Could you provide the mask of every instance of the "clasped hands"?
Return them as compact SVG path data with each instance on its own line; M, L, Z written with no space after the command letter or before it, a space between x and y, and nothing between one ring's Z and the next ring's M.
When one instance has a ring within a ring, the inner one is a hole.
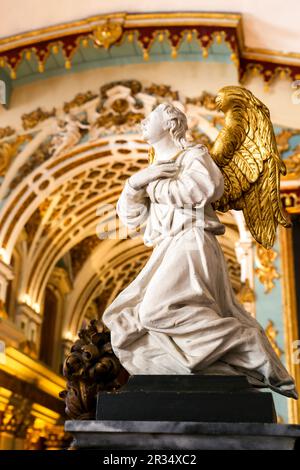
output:
M129 182L130 186L137 190L141 189L148 185L151 182L157 180L161 178L170 178L176 175L179 167L175 162L158 162L160 163L153 164L137 172L129 178Z

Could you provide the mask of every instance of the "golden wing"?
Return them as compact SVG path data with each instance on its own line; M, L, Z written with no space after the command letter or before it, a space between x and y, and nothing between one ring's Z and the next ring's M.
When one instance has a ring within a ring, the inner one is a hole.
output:
M245 220L250 231L255 240L266 248L273 247L278 223L286 227L292 226L289 218L282 205L280 197L280 174L286 174L285 164L281 161L278 150L268 108L248 90L242 87L234 86L226 86L219 91L216 100L219 109L225 113L225 125L218 135L211 151L212 156L222 172L224 179L224 193L221 199L214 203L214 209L225 212L230 209L243 210Z

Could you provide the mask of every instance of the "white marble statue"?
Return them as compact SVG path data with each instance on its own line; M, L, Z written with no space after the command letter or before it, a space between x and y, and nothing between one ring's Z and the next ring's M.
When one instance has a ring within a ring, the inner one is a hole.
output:
M225 229L213 209L212 203L219 201L224 192L224 175L204 145L188 145L185 139L187 128L186 116L177 108L170 104L160 104L142 123L143 138L155 149L155 158L148 167L132 175L126 182L117 204L117 213L123 224L133 229L145 222L144 243L154 248L149 260L131 284L121 292L103 314L103 322L111 331L112 348L122 364L130 374L200 374L245 375L254 386L268 387L288 397L298 398L294 381L275 353L262 327L238 302L231 286L224 256L216 236L224 233ZM197 210L200 215L200 223L197 224Z

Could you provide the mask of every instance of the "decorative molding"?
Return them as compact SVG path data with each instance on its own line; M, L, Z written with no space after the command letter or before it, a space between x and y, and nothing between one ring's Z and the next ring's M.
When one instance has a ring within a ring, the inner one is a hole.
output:
M189 42L194 39L198 41L204 58L208 56L210 47L213 42L226 43L231 51L231 58L238 68L239 79L243 84L251 74L260 74L267 86L278 78L288 78L294 81L300 78L300 54L294 53L284 53L262 49L249 48L244 45L242 16L238 14L222 13L168 13L128 14L122 12L97 16L74 22L46 28L10 37L0 40L0 67L8 69L12 79L17 78L18 66L25 60L29 60L33 54L37 60L37 73L44 73L45 65L51 54L57 54L60 50L64 57L66 69L70 69L72 65L72 58L80 46L87 47L96 47L108 49L113 46L122 44L125 38L130 42L137 42L141 47L144 59L148 59L151 52L151 47L156 39L161 42L167 40L171 47L171 57L175 59L178 54L181 43L185 40Z
M29 135L19 135L14 138L7 141L0 143L0 176L4 176L8 168L18 153L20 148L26 141L30 141L32 137Z
M285 189L284 185L281 191L281 198L283 205L288 212L294 214L299 214L300 212L300 182L298 181L294 183L296 183L296 187L294 188L288 189Z
M24 130L28 130L34 128L38 124L42 122L50 117L54 116L56 112L55 108L51 109L53 110L49 112L43 111L40 107L35 110L31 112L22 115L22 121Z
M241 288L237 295L238 300L242 303L245 304L252 304L254 303L256 299L254 290L250 286L249 279L245 279L247 280L243 283Z
M258 266L255 270L255 274L256 274L260 282L264 285L265 293L270 293L275 286L274 280L279 278L280 276L274 264L274 262L278 255L273 249L265 249L262 245L256 244L256 262Z
M300 129L282 129L276 136L277 145L286 166L287 174L281 177L281 199L284 207L290 214L300 213L300 144L292 145L290 140L294 137L300 136ZM285 156L286 152L288 156Z
M287 175L285 179L290 180L296 179L300 180L300 145L298 145L295 150L293 154L289 155L289 157L285 159L285 163L287 170Z
M0 128L0 140L6 137L10 137L11 136L15 133L15 129L9 126L7 126L3 128Z
M282 273L281 280L282 285L283 305L284 336L285 346L285 356L288 370L295 380L297 389L300 390L300 365L293 361L293 358L295 354L295 342L299 340L298 318L297 311L297 305L295 279L294 262L294 256L292 238L292 231L284 228L280 227L279 233L281 260L281 269ZM288 405L290 422L296 424L300 424L300 405L299 400L288 400Z
M281 355L282 357L283 352L279 346L277 342L278 331L275 326L273 321L272 320L268 320L268 323L266 327L265 328L265 332L274 350L280 359Z

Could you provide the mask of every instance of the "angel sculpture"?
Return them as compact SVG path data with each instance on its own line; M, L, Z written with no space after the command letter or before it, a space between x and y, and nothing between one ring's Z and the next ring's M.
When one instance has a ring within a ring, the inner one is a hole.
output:
M262 327L235 298L223 253L215 235L224 234L225 227L218 218L215 209L226 211L230 209L243 210L246 222L254 238L267 249L273 245L278 222L287 228L290 224L281 204L279 193L280 174L285 173L285 167L279 156L268 109L249 91L241 87L229 86L221 89L216 97L217 107L225 113L225 127L220 131L210 154L205 145L191 144L186 141L187 121L185 114L171 104L160 104L142 122L143 137L154 149L149 166L133 174L126 182L117 204L117 214L125 226L135 229L145 223L143 237L145 245L154 247L150 257L138 275L114 300L104 311L103 322L111 331L111 344L116 355L129 374L192 374L245 375L253 386L267 387L283 395L298 399L295 383L275 353ZM202 224L197 224L197 211L203 213Z

